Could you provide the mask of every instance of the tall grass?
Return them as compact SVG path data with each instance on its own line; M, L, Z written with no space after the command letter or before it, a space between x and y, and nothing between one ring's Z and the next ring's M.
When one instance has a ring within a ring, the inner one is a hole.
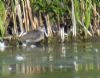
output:
M74 2L75 1L71 0L72 4L72 17L73 29L73 36L76 37L76 22L75 13L74 6Z
M35 29L39 26L43 26L44 22L46 23L46 28L45 28L48 33L48 35L50 35L52 34L52 30L51 26L55 24L55 22L59 29L60 23L64 23L65 24L68 20L66 19L73 17L75 18L71 19L72 22L73 20L73 35L76 36L79 32L76 30L80 30L84 31L86 38L88 35L92 36L91 32L90 27L93 29L91 26L92 22L91 20L95 18L93 16L93 12L92 10L94 6L93 5L92 7L93 3L97 6L95 7L98 8L100 7L100 2L97 0L10 0L11 5L8 7L11 7L11 18L14 18L10 21L13 21L14 25L13 27L12 25L12 33L14 30L14 32L19 34L20 33L18 29L19 28L21 32L27 32L31 30ZM0 33L2 38L7 30L7 26L5 25L6 15L7 17L6 13L7 7L5 9L4 5L6 5L3 0L0 0ZM100 16L98 10L96 10L98 17ZM72 1L73 3L73 4L71 3ZM71 9L73 8L74 10ZM19 22L16 21L18 20ZM96 21L98 21L97 19Z
M6 30L5 24L6 12L4 5L4 3L0 0L0 36L1 38L4 37L5 33L5 28Z
M91 25L91 0L85 0L85 1L84 0L80 0L80 3L79 0L76 0L74 2L75 3L75 15L76 15L76 20L77 20L77 23L80 23L76 25L79 25L80 24L82 27L79 28L83 31L84 28L85 37L87 38L87 34L89 34L91 36L91 34L90 31L88 30L90 28ZM79 27L79 26L78 27ZM83 27L83 28L82 28Z

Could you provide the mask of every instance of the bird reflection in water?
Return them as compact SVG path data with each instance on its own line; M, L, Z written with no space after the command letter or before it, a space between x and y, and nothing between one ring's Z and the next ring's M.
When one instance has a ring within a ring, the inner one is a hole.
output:
M0 50L1 52L6 51L4 50L8 47L7 46L5 41L0 41Z

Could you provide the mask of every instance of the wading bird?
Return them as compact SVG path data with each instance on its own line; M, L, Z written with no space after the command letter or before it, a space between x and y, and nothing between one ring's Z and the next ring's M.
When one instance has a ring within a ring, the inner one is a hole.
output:
M45 35L47 37L48 36L46 32L44 27L42 28L38 28L35 30L30 31L26 33L27 32L23 33L20 37L20 41L23 43L24 42L27 44L31 43L34 44L39 42L44 39Z

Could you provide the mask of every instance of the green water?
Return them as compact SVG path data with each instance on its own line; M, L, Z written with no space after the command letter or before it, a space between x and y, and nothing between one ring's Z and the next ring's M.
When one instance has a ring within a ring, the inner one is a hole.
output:
M55 45L49 45L49 46L33 48L33 49L29 47L23 48L14 48L12 47L8 48L4 51L0 51L0 78L100 78L100 42L97 42L93 43L89 42L87 43L70 43Z

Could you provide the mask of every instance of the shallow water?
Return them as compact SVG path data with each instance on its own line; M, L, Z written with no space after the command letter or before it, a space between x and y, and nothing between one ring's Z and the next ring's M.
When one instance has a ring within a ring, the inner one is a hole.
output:
M1 51L0 54L0 78L99 78L100 76L100 42L90 43L92 42L88 42L86 43L71 43L50 45L44 47L28 48L30 47L24 48L16 48L12 47L8 48L4 51Z

